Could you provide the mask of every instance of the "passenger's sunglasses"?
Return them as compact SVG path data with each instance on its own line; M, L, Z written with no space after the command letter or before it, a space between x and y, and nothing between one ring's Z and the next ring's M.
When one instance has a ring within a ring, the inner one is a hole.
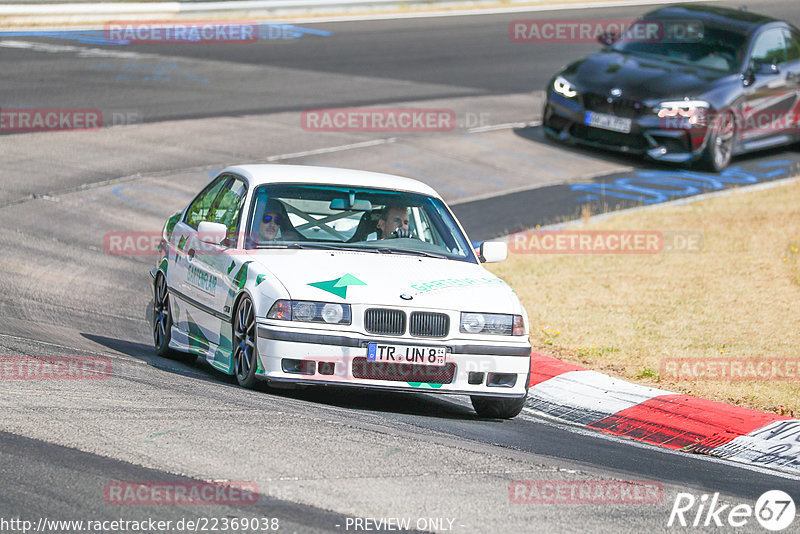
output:
M268 223L274 221L275 224L280 224L282 221L282 217L278 216L264 215L263 220L264 223Z

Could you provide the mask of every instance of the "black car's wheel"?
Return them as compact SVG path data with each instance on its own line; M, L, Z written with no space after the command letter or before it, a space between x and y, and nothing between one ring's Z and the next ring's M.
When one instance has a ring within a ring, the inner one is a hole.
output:
M706 147L701 160L704 168L716 172L720 172L726 168L731 161L735 139L735 120L733 114L729 112L725 112L719 114L716 118L709 126L709 133Z
M155 281L154 286L153 323L153 335L155 350L156 354L160 356L171 356L172 351L169 347L171 336L172 318L169 303L168 289L164 276L159 273Z
M252 389L256 382L257 355L255 311L250 297L244 296L240 301L233 316L233 355L236 379L241 386Z
M471 396L472 405L479 416L486 418L510 419L518 415L524 406L526 397L516 398L503 398L479 396Z

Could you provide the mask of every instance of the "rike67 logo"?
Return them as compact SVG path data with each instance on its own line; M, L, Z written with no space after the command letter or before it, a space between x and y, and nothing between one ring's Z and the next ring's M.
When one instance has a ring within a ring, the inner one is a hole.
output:
M792 525L796 514L796 509L794 501L790 495L780 490L770 490L761 495L756 502L755 507L745 504L722 504L719 500L719 493L715 493L711 496L704 494L698 498L689 493L678 493L672 508L667 525L669 527L677 526L684 527L726 527L729 532L731 527L735 528L751 526L753 517L764 528L770 531L781 531Z

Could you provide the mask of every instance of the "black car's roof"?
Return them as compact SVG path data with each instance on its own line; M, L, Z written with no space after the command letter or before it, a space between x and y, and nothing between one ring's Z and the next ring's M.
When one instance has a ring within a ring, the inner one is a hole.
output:
M742 10L699 4L679 4L665 7L652 11L643 16L644 19L657 18L696 19L715 27L727 29L738 33L749 34L758 27L768 23L779 22L779 19Z

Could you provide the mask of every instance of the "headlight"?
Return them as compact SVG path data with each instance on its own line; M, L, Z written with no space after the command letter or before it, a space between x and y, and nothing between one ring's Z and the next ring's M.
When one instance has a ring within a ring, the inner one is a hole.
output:
M488 334L516 336L524 335L524 325L522 316L518 315L502 314L492 314L468 312L461 312L460 331L464 333L475 334Z
M685 100L681 101L671 101L661 102L655 110L659 118L665 119L670 118L683 119L687 119L690 125L701 125L705 123L707 111L710 106L708 102L700 100Z
M330 303L310 301L278 300L273 304L266 318L273 319L292 321L325 323L330 324L351 324L351 310L350 305L346 304Z
M562 76L557 76L554 82L553 87L556 92L566 97L571 98L577 96L577 92L572 84Z

